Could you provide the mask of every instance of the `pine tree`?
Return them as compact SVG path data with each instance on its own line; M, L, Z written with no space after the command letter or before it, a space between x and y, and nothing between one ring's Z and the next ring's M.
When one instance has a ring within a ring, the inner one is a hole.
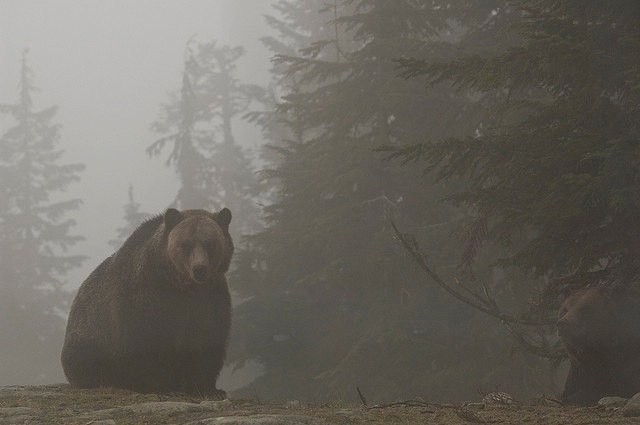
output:
M426 77L430 82L450 81L463 92L479 94L502 93L483 105L492 117L479 125L475 137L434 140L408 149L403 154L426 160L430 168L438 169L443 179L464 178L470 186L455 198L476 208L479 216L488 223L485 240L494 241L511 247L511 253L502 262L548 277L551 291L581 286L628 284L636 280L640 270L636 254L638 237L637 164L639 88L640 8L637 2L623 1L614 3L545 0L537 2L516 1L510 5L523 19L507 33L515 41L512 45L485 55L468 55L453 61L433 62L410 60L404 63L407 76Z
M0 250L2 257L0 264L0 323L4 324L0 332L0 348L1 352L0 377L10 383L42 382L61 378L58 360L64 328L63 314L68 307L69 295L64 289L64 277L68 271L80 265L84 256L68 254L68 250L82 238L70 232L76 222L67 215L79 207L81 201L77 199L60 201L60 195L70 184L79 180L78 174L85 166L78 164L59 164L64 152L57 147L60 141L60 125L52 123L57 107L35 110L33 98L36 89L25 51L22 58L18 100L15 104L3 105L1 111L13 120L13 125L4 132L0 140L0 174L2 178L0 222Z
M264 96L262 89L258 86L240 82L236 76L236 63L244 54L244 49L240 47L219 46L214 42L199 45L199 60L209 69L209 77L207 87L209 103L207 107L213 116L214 127L212 137L217 142L210 145L210 180L213 184L210 191L215 197L216 205L225 205L234 212L234 227L236 234L243 235L253 233L261 227L256 200L261 190L248 152L237 143L233 134L233 123L248 112L251 104Z
M380 400L421 395L450 399L468 396L469 386L462 380L516 382L509 369L510 344L507 333L433 289L420 284L421 277L393 240L390 217L429 238L428 256L450 276L458 274L453 254L459 252L459 243L449 236L454 224L465 218L466 211L439 204L448 187L421 179L417 168L411 176L382 159L374 150L379 146L423 139L425 133L444 137L467 100L443 84L425 96L419 81L399 78L395 60L401 56L447 55L442 39L447 31L452 32L450 9L422 1L360 1L339 2L297 1L292 22L274 21L285 35L281 40L300 39L294 33L319 35L294 55L277 55L274 70L282 82L284 95L274 114L286 126L285 139L271 144L278 156L265 173L278 181L276 201L265 209L267 228L252 238L252 252L243 261L244 274L234 279L240 284L255 283L241 294L249 298L236 308L247 357L262 361L266 371L250 388L268 397L326 399L356 399L352 386L359 385L369 396ZM325 16L321 28L306 28L306 22L318 23L309 17L312 9Z
M142 212L140 210L140 204L134 200L133 187L130 183L128 191L128 202L124 207L124 215L125 225L117 229L117 237L109 241L109 245L116 250L119 249L126 240L141 223L146 219L150 217L150 213Z
M162 107L159 119L152 124L152 129L163 136L147 148L147 152L151 157L160 155L167 143L172 144L171 151L165 164L174 166L179 177L181 185L173 205L181 209L210 207L211 201L206 189L207 181L207 157L202 151L202 146L209 143L208 135L197 126L203 123L207 123L210 119L210 115L206 109L202 91L203 80L206 72L197 61L191 47L187 46L184 69L182 79L182 86L178 96L172 93L169 102Z
M237 61L245 52L239 47L218 46L216 42L188 44L180 96L173 95L168 103L163 106L160 118L153 125L153 129L164 136L152 144L146 151L152 156L158 156L168 142L174 145L166 163L174 165L180 177L181 186L174 204L179 208L201 208L217 210L225 206L234 212L234 227L239 234L249 233L260 226L255 200L260 190L248 153L236 143L232 130L233 122L248 111L250 102L262 94L256 86L241 83L235 75Z

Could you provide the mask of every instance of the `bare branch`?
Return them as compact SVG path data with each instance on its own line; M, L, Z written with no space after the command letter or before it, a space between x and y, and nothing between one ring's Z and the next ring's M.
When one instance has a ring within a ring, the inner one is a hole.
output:
M362 403L366 408L367 406L367 402L364 396L359 388L360 387L356 387L357 392L360 399Z
M423 271L439 286L453 297L467 304L475 309L502 321L511 324L527 326L535 326L554 325L554 322L540 321L534 321L517 318L517 317L502 313L494 299L490 297L488 290L484 286L485 299L482 299L478 294L473 293L473 299L458 291L448 284L435 272L431 269L427 263L424 255L421 251L418 243L414 237L400 232L395 223L391 220L391 225L396 235L406 250L416 262ZM483 302L474 301L474 299L479 299Z
M555 322L543 320L529 320L502 313L497 303L490 293L487 287L483 284L483 296L464 286L457 278L456 282L468 295L456 289L443 280L437 273L430 268L423 253L416 239L412 235L401 233L392 220L391 225L398 239L405 249L418 264L421 269L440 287L452 296L475 309L499 320L526 351L538 356L554 360L560 360L566 358L566 353L561 346L550 347L543 335L543 326L555 325ZM529 333L524 331L521 327L536 327L539 331L541 341L534 341Z

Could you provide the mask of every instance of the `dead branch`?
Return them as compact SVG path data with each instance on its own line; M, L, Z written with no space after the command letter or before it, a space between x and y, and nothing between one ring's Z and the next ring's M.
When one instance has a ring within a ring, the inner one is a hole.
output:
M437 273L430 268L416 240L412 235L401 233L398 229L395 223L391 220L391 225L398 239L406 250L416 262L421 269L439 286L453 297L467 304L473 308L499 320L513 325L532 326L537 326L554 325L554 322L546 321L533 321L519 318L501 312L495 300L491 297L487 288L483 287L484 298L478 294L472 293L472 298L455 289L444 281ZM472 292L468 289L464 288L468 292Z
M356 387L357 392L360 399L362 403L366 408L367 406L367 402L364 396L359 388L360 387Z
M443 280L428 264L425 256L422 252L417 241L412 235L400 232L392 220L391 225L397 238L405 249L416 262L423 272L429 276L438 286L458 300L481 312L497 319L503 324L524 350L537 356L554 360L561 360L566 358L566 353L562 347L549 347L543 337L540 341L532 341L531 336L528 332L524 331L523 327L534 327L541 330L543 326L555 325L554 321L540 319L532 320L503 313L485 285L483 285L483 294L476 293L468 288L456 279L456 282L462 290L457 289Z
M493 304L491 304L484 298L464 285L457 278L453 278L459 286L461 288L471 296L486 307L490 307L489 306L493 307Z
M565 404L560 400L556 398L544 396L543 395L542 399L549 402L556 404L559 406L564 406Z
M357 392L360 399L364 406L367 410L380 409L405 406L406 407L416 407L427 408L435 403L427 403L423 401L419 400L411 400L395 402L390 403L386 404L378 404L369 406L364 396L359 387L356 387ZM436 413L428 409L425 410L420 413Z
M370 410L375 409L382 409L394 407L420 407L425 408L433 404L432 403L428 403L418 400L409 400L405 401L393 402L388 404L376 405L369 406L366 408Z

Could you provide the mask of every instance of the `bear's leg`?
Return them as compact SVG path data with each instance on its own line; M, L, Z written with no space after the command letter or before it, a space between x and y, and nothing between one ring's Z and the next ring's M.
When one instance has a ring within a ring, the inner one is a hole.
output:
M188 378L187 385L187 392L195 395L206 396L221 400L226 398L226 392L216 388L216 382L223 365L226 350L224 346L213 346L192 355L192 362L187 363L186 374Z
M153 351L137 351L121 357L117 363L117 377L120 387L143 393L164 393L184 390L178 384L180 372L176 370L176 364L175 357L159 350Z
M580 368L571 363L561 398L563 402L574 405L585 406L594 405L601 398L607 395L604 390L603 383L599 383L595 376L590 375Z
M62 363L65 374L70 383L75 386L82 388L94 388L102 386L113 386L112 377L111 363L106 353L95 345L90 343L76 342L65 344L62 354Z

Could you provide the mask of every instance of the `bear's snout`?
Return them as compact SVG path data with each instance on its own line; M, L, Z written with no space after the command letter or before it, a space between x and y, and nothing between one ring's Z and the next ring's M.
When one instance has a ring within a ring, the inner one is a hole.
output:
M196 244L193 248L191 253L189 262L190 266L190 276L192 280L199 284L204 283L209 277L209 260L207 252L201 244Z
M192 268L192 275L194 280L200 283L202 283L206 281L208 273L207 268L206 266L202 265L197 265Z

